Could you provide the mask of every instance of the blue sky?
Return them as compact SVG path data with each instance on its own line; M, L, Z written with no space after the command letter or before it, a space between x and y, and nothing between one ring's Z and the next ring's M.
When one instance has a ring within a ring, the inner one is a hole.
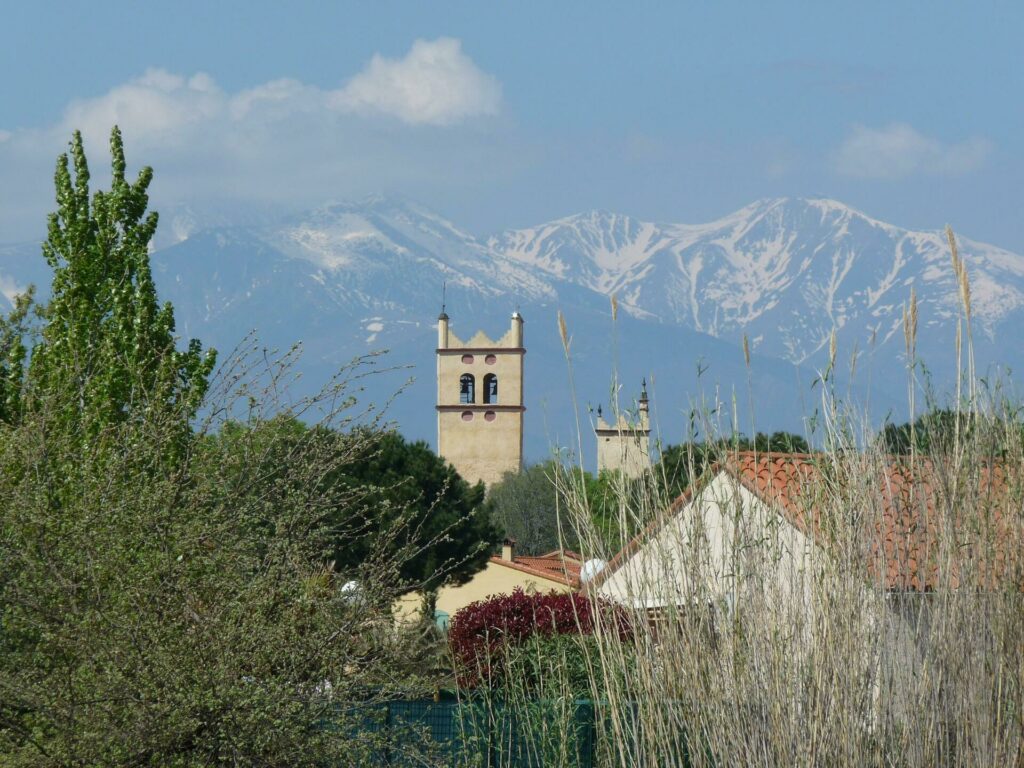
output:
M359 3L199 2L12 3L5 0L0 36L0 242L37 237L43 230L54 160L75 126L85 130L94 170L103 166L104 135L114 119L123 126L130 162L155 166L155 206L187 203L201 212L299 208L376 192L405 195L435 208L476 234L535 223L596 207L656 220L700 222L728 213L762 196L831 196L899 225L933 229L949 222L963 234L1024 253L1024 54L1024 3L579 3L363 2Z

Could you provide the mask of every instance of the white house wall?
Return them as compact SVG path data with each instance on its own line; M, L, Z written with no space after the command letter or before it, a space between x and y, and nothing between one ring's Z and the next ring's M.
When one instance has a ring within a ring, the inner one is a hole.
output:
M657 608L674 605L742 600L745 592L809 597L811 569L822 562L813 541L740 484L732 475L721 471L704 489L648 540L599 587L598 594L636 608Z

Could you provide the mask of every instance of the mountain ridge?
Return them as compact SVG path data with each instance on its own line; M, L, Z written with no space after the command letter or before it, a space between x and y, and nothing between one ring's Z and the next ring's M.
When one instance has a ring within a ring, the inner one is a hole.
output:
M889 224L830 198L766 198L706 224L664 224L593 211L491 237L489 247L560 280L573 280L599 293L616 293L630 311L666 322L680 323L715 336L741 333L760 346L774 328L787 329L787 319L817 317L812 345L803 343L809 329L806 324L789 325L788 336L764 351L800 363L810 358L836 329L841 333L852 319L861 323L850 328L861 343L880 333L887 341L899 326L902 306L910 294L898 290L913 283L925 286L918 299L934 305L937 321L955 317L958 293L942 231L913 231ZM1024 308L1024 257L968 238L957 237L981 301L975 311L983 331L991 337L999 324ZM783 304L798 310L785 316L774 310ZM871 323L864 310L878 321Z
M433 438L433 324L445 294L454 327L462 336L503 327L508 313L519 307L527 318L529 455L537 457L552 447L540 438L550 428L562 439L574 430L556 316L562 311L573 337L573 365L581 402L608 398L613 368L622 382L652 376L660 383L663 412L671 414L675 442L701 387L722 405L730 391L748 391L762 427L798 429L807 414L801 400L814 377L829 365L828 348L833 330L843 356L866 355L873 361L872 406L898 413L908 368L900 332L903 306L913 285L919 302L921 355L946 361L933 367L940 384L952 380L948 351L959 316L957 289L942 232L903 230L829 198L764 198L706 224L660 223L596 209L479 239L419 203L379 196L241 224L204 226L193 210L186 225L168 228L184 237L154 252L152 260L160 294L175 304L179 332L229 350L254 327L268 345L286 348L300 338L306 345L305 378L323 380L337 366L374 348L388 348L396 365L411 364L416 380L396 406L395 419L411 437ZM1012 330L1024 319L1024 257L968 238L957 238L974 287L978 366L1024 364L1024 351ZM0 286L48 285L44 260L26 246L0 246ZM749 432L755 420L742 407L730 419ZM745 337L753 351L752 369L747 368L742 349ZM622 312L613 327L609 301L614 295ZM848 377L856 363L837 364L834 374Z

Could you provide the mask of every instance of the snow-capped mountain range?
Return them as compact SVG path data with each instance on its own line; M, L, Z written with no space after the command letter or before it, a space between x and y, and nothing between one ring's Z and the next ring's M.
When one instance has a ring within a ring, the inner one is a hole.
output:
M428 209L410 202L375 197L356 203L331 204L302 215L232 227L185 209L165 215L153 263L162 295L175 303L179 331L227 350L253 328L272 346L304 341L306 380L316 380L355 355L379 348L391 349L390 363L411 366L416 380L392 411L404 433L433 439L433 330L444 290L454 329L466 337L479 328L494 336L502 334L510 312L518 307L527 318L527 451L535 459L553 444L574 444L575 420L555 313L563 310L571 332L576 393L581 402L608 402L612 370L617 366L624 400L629 401L641 376L654 377L665 441L678 441L698 390L723 404L719 415L751 432L751 416L731 401L753 401L756 429L798 429L813 408L812 380L827 361L830 336L835 329L844 372L858 350L861 387L867 370L875 414L891 410L898 420L907 378L901 315L913 286L919 306L919 351L941 389L954 379L956 326L962 310L944 233L903 230L829 199L763 199L716 221L698 225L650 222L603 211L588 212L481 240ZM1024 319L1024 257L960 236L958 240L971 282L976 355L979 369L1024 363L1024 344L1016 332ZM0 246L0 290L7 298L30 281L44 287L50 282L36 245ZM748 372L740 345L746 335L755 357ZM621 310L613 328L609 299L614 295Z
M873 337L883 344L902 329L902 309L913 285L928 328L939 330L955 322L959 312L958 292L945 233L909 231L881 222L831 199L773 199L759 201L717 221L702 225L658 224L600 211L577 215L529 229L511 231L489 240L491 250L561 281L570 281L604 294L616 294L627 310L638 317L686 326L717 337L734 339L746 333L755 349L798 363L806 362L827 345L834 328L841 337L864 345ZM976 330L990 340L1020 316L1024 305L1024 258L1002 249L960 237L957 241L969 267Z

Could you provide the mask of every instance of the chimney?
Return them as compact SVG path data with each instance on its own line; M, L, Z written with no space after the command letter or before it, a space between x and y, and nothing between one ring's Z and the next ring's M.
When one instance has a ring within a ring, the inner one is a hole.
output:
M507 538L503 541L502 550L502 560L508 562L514 562L515 539Z

